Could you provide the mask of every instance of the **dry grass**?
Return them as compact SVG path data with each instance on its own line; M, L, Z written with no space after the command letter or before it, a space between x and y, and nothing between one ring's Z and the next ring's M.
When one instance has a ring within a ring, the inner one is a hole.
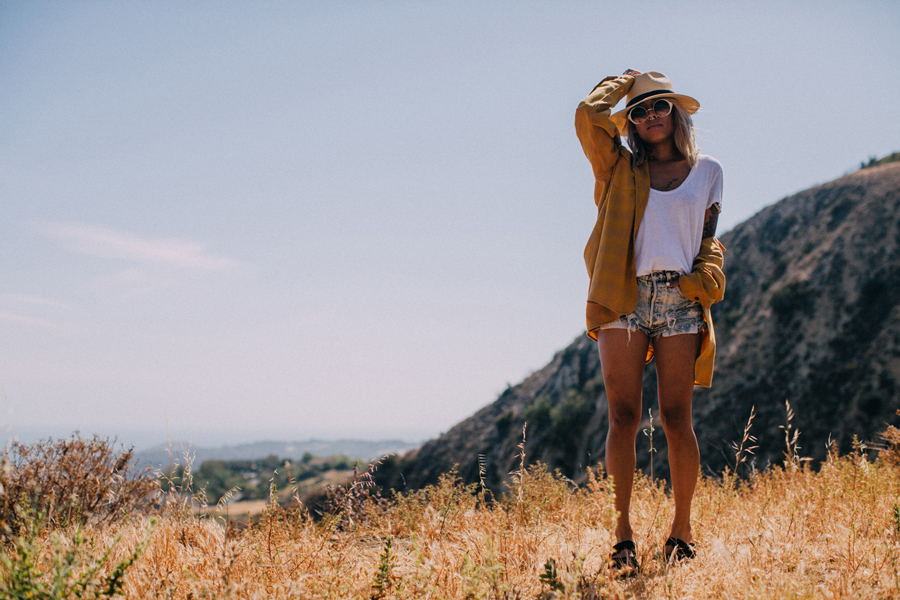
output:
M863 452L841 457L834 455L816 471L792 460L741 481L726 473L722 479L701 478L694 500L694 531L700 556L688 564L665 565L659 554L674 507L661 484L639 476L635 485L633 517L643 575L627 582L616 581L605 565L615 516L609 479L592 473L581 488L536 466L517 474L511 493L495 500L475 486L463 486L449 474L437 486L385 500L366 494L365 501L344 502L344 513L313 521L302 509L287 510L271 505L256 524L244 529L224 528L219 522L179 511L158 515L154 527L146 515L107 525L88 525L77 530L84 536L83 551L95 559L111 548L107 569L140 551L137 560L128 567L123 589L127 598L564 598L888 598L900 596L900 472L894 460L870 461ZM48 527L35 538L35 563L47 573L60 547L71 547L76 527Z

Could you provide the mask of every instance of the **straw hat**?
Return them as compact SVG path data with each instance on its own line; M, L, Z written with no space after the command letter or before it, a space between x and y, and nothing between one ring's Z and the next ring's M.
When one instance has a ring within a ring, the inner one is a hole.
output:
M662 97L674 99L681 109L685 110L688 114L693 114L698 110L700 105L697 100L689 96L675 93L670 79L661 73L653 71L649 71L635 76L632 86L626 97L626 105L624 109L611 115L610 119L617 127L622 136L627 136L627 114L630 109L650 98Z

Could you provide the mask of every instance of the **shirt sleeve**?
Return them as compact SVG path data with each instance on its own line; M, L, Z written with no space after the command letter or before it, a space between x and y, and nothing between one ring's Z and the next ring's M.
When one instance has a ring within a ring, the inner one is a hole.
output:
M722 191L723 187L722 178L722 167L716 160L711 163L713 167L711 177L711 181L708 201L706 207L708 209L714 204L718 203L721 210L722 205Z
M607 188L612 175L612 171L618 160L621 143L618 130L610 118L612 109L629 91L633 83L633 78L630 74L608 78L597 85L589 95L577 106L575 122L576 132L585 154L592 166L595 177L594 201L598 206L606 196Z

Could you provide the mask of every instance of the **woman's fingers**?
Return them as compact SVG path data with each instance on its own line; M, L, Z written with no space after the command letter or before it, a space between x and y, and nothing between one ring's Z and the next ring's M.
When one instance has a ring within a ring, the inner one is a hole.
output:
M601 85L608 81L616 79L619 76L606 76L594 87L594 91ZM631 69L627 69L624 74L629 75L635 76L640 74L640 71L635 71Z

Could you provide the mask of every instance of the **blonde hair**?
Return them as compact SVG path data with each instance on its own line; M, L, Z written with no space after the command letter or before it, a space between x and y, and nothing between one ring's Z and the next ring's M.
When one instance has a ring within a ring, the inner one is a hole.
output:
M692 167L696 164L699 148L696 142L691 116L681 108L677 101L670 99L673 104L672 113L675 124L674 135L674 141L677 149L684 157L688 159ZM627 141L632 153L632 166L637 167L645 163L649 158L649 150L646 144L640 139L635 126L631 121L627 121Z

